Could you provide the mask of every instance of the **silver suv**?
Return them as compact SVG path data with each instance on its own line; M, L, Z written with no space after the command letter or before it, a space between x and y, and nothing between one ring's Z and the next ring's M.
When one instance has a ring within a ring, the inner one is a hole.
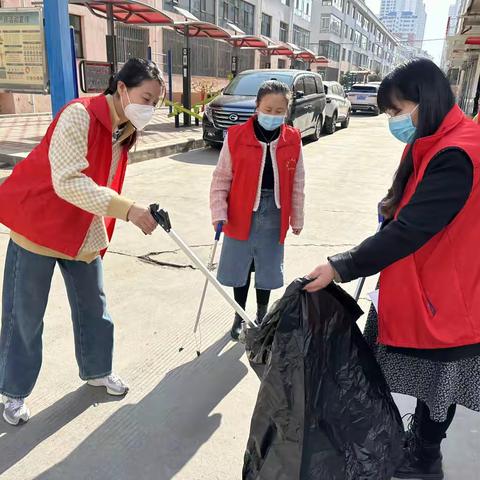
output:
M347 128L349 125L351 109L351 104L341 84L334 81L324 81L323 83L326 96L325 118L324 129L327 134L332 134L336 131L337 123L341 123L341 128Z
M348 97L352 105L352 112L360 111L367 112L371 112L378 116L379 110L377 102L377 96L380 84L378 83L367 83L365 84L356 84L352 86L352 88L348 94Z

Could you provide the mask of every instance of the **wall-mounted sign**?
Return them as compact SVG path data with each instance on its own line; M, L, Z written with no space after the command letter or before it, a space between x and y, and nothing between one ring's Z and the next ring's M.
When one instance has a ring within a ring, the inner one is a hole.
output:
M81 61L79 66L80 70L80 84L81 90L85 93L99 93L103 92L107 89L111 75L111 66L109 62L100 62L84 60Z
M47 73L42 10L29 8L7 9L1 8L0 13L0 90L16 92L41 93L47 93L48 77Z

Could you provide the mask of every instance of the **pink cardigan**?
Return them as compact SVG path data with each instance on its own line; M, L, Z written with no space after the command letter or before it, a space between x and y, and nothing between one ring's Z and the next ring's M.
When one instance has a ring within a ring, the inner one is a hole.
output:
M233 176L231 157L228 144L228 134L226 135L216 168L213 174L210 192L210 205L212 218L212 222L228 221L228 197ZM305 174L302 149L301 150L295 173L292 197L292 204L291 227L297 229L303 228L304 224L304 206L305 196L304 192L305 180ZM279 180L277 162L275 153L278 139L271 143L270 148L274 173L274 192L277 208L281 208L280 201ZM262 145L263 153L261 172L256 200L253 211L257 211L260 203L262 178L266 156L266 144L262 142L258 142Z

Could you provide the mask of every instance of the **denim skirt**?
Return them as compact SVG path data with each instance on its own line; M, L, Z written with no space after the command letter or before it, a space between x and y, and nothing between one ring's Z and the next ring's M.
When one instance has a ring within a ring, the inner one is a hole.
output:
M280 244L281 212L276 205L273 190L262 190L259 208L253 215L249 239L244 241L234 239L225 235L218 269L217 278L222 285L232 287L243 287L246 283L253 263L255 274L255 288L266 290L277 289L283 287L284 244Z

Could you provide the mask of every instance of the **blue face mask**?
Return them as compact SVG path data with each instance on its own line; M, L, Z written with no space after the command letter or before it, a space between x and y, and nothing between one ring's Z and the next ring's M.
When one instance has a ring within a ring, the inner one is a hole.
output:
M418 108L418 104L410 113L404 114L394 117L389 118L389 127L392 135L402 142L408 144L412 142L415 136L416 132L416 128L414 124L413 125L412 115Z
M275 130L281 126L285 122L285 117L282 115L274 115L266 114L258 111L258 121L261 127L262 127L266 130L271 131Z

